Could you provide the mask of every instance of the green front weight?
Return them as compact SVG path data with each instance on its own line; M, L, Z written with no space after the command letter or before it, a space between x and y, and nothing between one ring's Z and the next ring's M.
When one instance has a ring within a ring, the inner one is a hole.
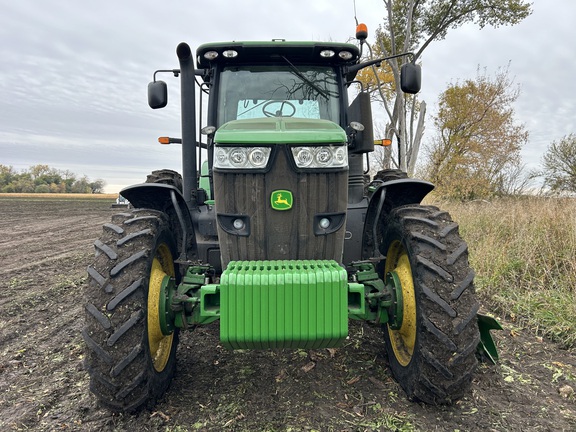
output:
M220 286L221 315L220 320L220 339L223 346L232 349L270 349L293 348L315 349L337 347L342 345L348 335L348 294L346 270L334 260L279 260L277 261L231 261L221 277Z

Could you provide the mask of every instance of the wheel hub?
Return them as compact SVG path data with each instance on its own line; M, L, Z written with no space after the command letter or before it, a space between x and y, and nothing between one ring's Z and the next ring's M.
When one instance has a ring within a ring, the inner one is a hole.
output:
M394 330L398 330L401 328L403 319L403 305L402 288L399 276L396 272L387 272L386 277L385 284L392 294L392 304L387 308L388 316L388 327Z
M174 293L176 288L174 279L167 275L162 278L160 285L158 308L158 318L160 329L163 335L167 336L173 333L175 326L174 324L175 314L171 306Z
M417 321L416 300L413 277L408 252L404 246L400 241L396 241L391 244L387 254L385 267L387 283L389 279L397 300L392 306L391 315L388 327L388 331L392 348L395 354L395 357L402 366L407 366L412 359L416 343L417 327Z
M170 282L174 274L174 270L169 249L165 245L161 245L158 249L151 266L148 293L147 322L149 351L155 369L159 372L163 371L168 362L172 348L174 333L169 331L169 327L166 312L170 308L166 308L166 293L170 293Z

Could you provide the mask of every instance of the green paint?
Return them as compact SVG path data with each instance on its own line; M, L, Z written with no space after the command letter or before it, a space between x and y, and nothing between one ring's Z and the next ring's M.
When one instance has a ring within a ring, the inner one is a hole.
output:
M499 357L497 349L493 339L490 333L490 330L503 330L502 326L492 317L478 313L477 315L478 323L481 339L477 349L478 352L485 354L488 359L494 364L498 361Z
M287 190L276 190L271 193L270 200L271 206L274 210L283 211L291 209L293 205L293 196L291 192Z
M314 349L340 346L348 335L348 291L346 271L336 261L328 260L317 261L307 260L293 261L231 261L222 275L220 285L220 338L223 345L231 349L295 348Z
M337 124L327 120L278 117L280 118L264 118L237 120L231 121L221 126L215 134L215 142L219 144L233 144L237 146L256 146L266 144L333 144L342 144L347 140L345 131Z

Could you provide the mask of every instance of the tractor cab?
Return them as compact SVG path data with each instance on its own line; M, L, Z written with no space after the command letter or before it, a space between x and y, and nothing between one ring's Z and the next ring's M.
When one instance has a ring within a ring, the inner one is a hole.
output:
M229 121L246 119L284 117L303 119L319 119L328 120L345 127L345 112L347 105L346 81L342 71L345 67L358 61L359 51L356 46L345 44L333 44L329 45L310 42L295 43L278 40L270 42L251 42L228 44L208 44L200 46L197 51L198 66L210 72L203 79L209 84L211 95L211 106L208 123L219 127Z

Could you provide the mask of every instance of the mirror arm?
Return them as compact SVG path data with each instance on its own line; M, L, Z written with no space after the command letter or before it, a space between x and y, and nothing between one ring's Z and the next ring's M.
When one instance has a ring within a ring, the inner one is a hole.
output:
M354 65L346 69L345 75L355 74L362 69L369 66L375 65L379 66L384 61L405 56L410 56L413 60L415 57L413 52L408 52L395 55L377 59L371 60Z
M180 70L178 69L172 69L170 70L156 70L153 75L153 82L156 82L156 74L159 73L173 73L174 77L178 77L180 73Z
M156 75L159 73L172 73L175 77L179 77L180 73L181 73L180 69L165 69L163 70L156 70L153 75L153 82L157 82ZM208 69L195 69L194 71L194 75L199 76L206 76L210 74L210 70Z

